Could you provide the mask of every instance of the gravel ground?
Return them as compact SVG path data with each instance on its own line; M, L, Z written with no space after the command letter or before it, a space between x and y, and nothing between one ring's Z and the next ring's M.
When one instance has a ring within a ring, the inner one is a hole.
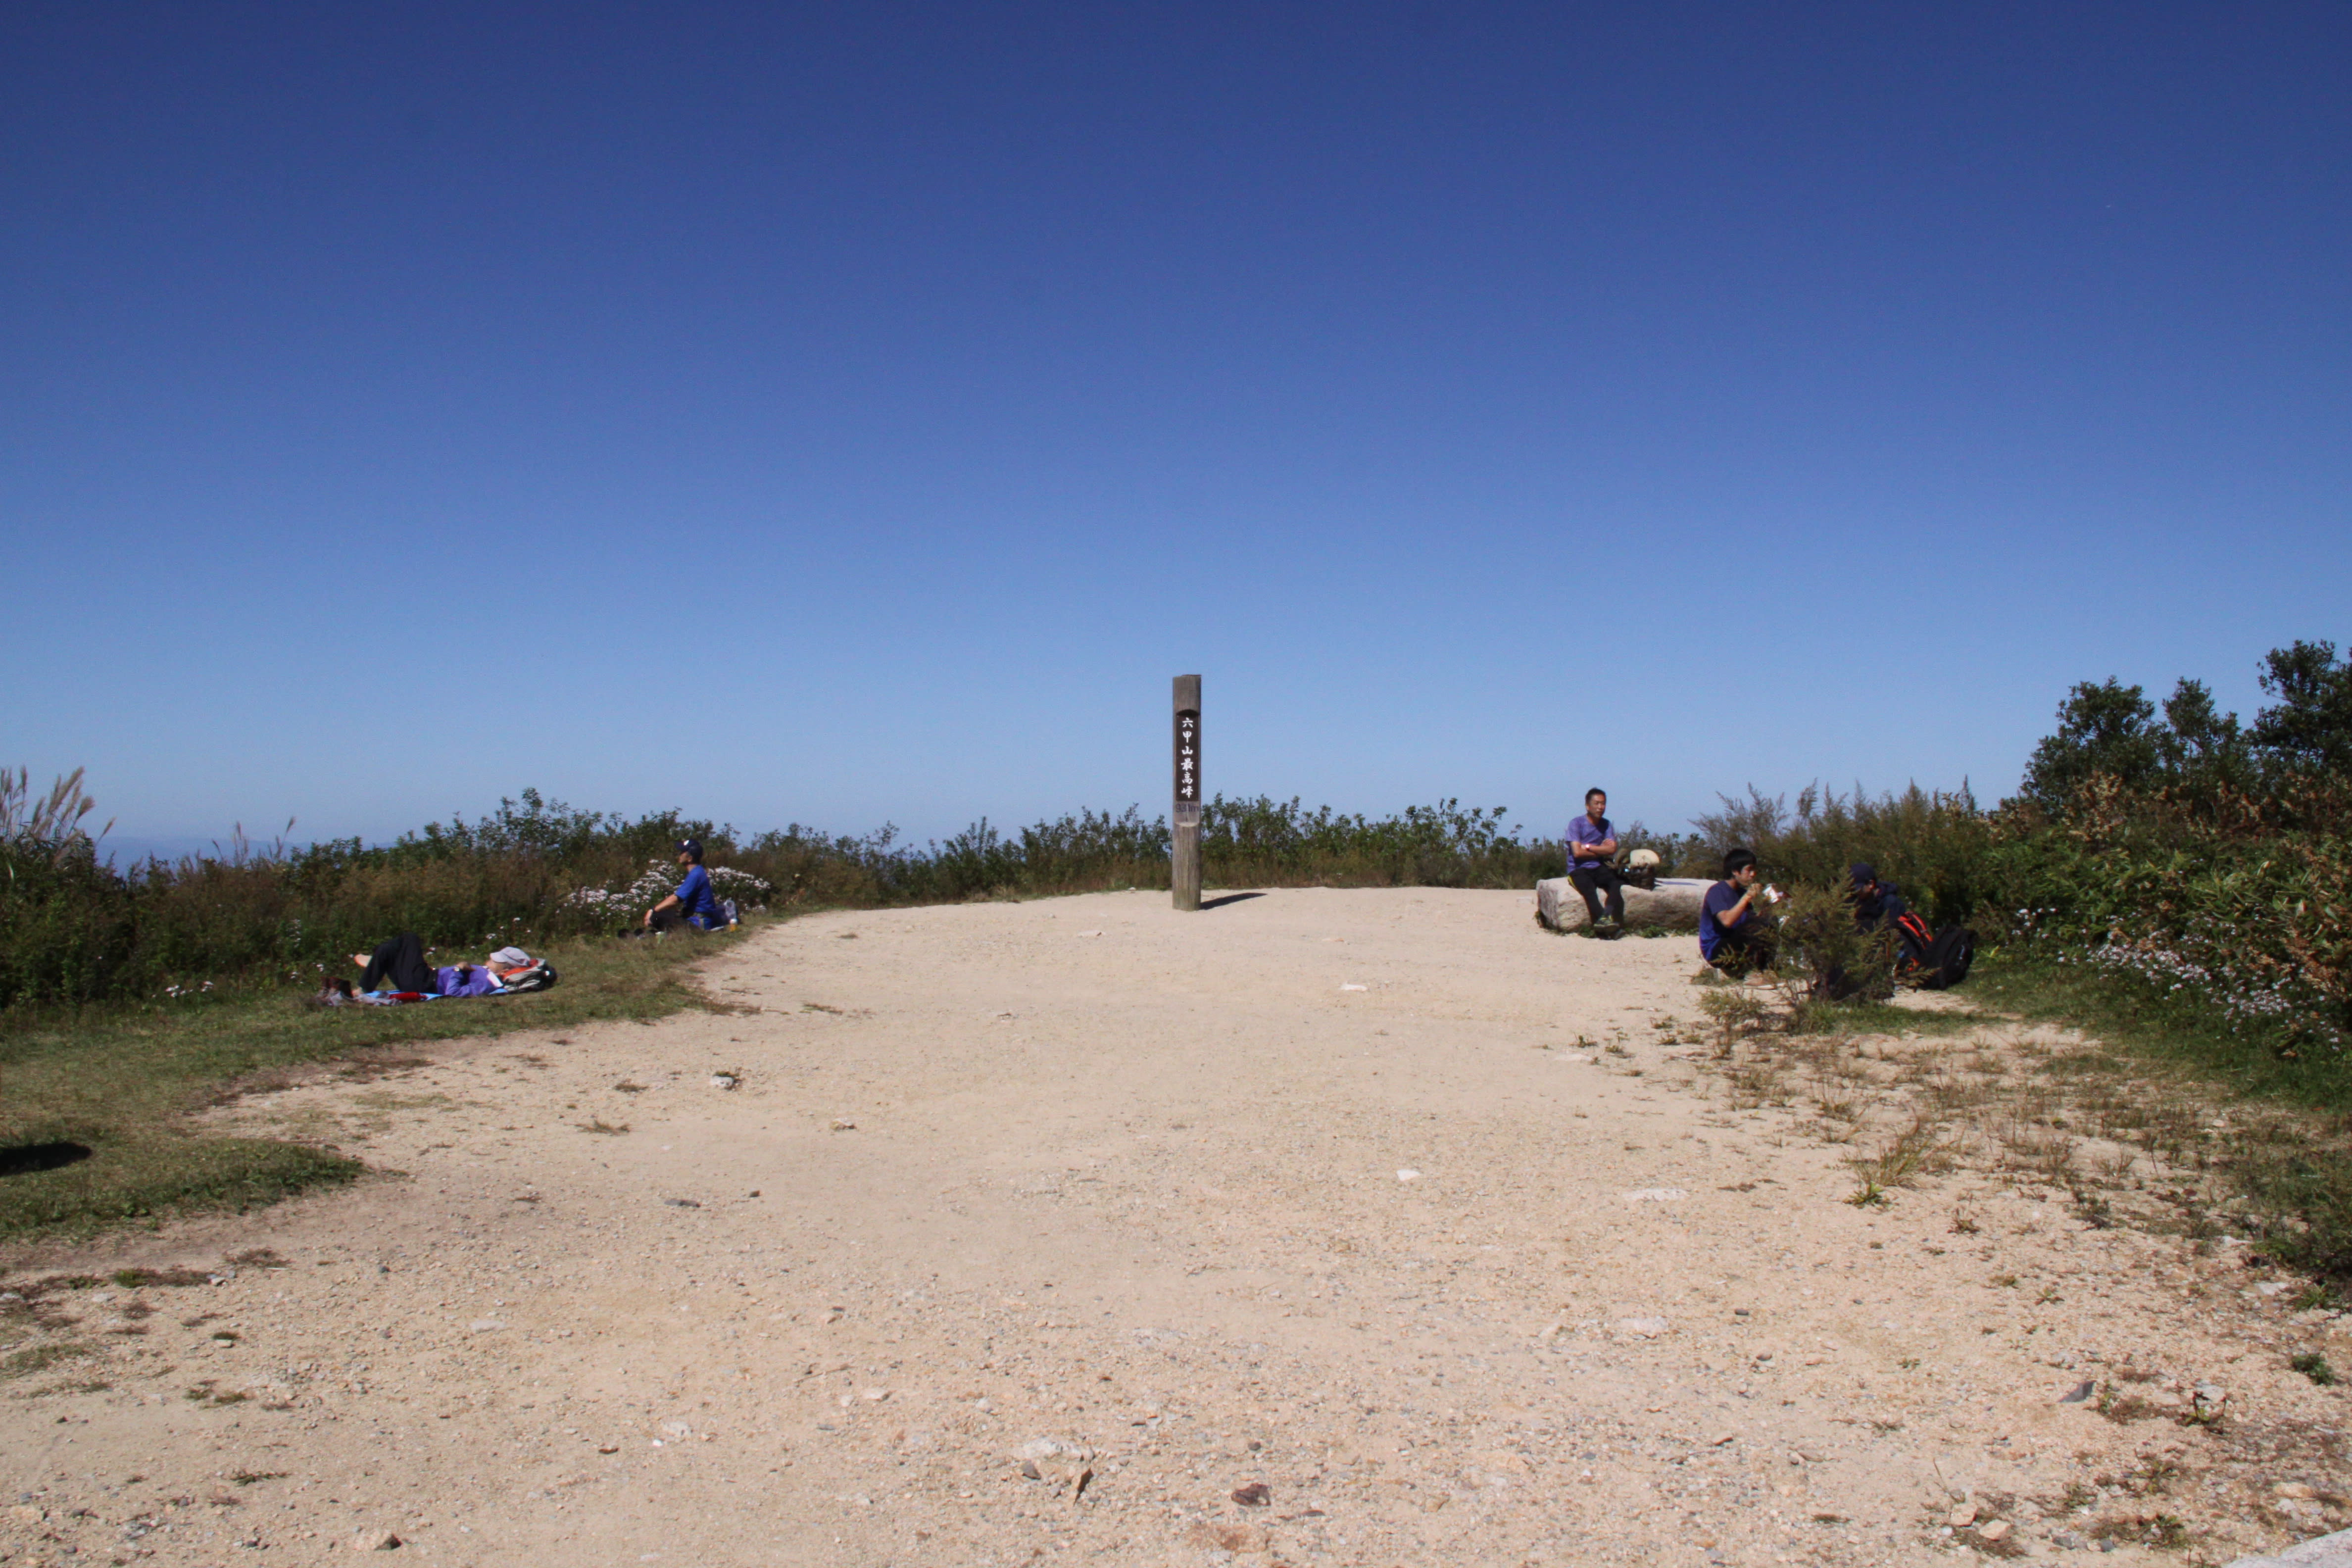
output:
M1989 1554L2121 1563L2218 1562L2344 1525L2346 1393L2286 1370L2288 1352L2318 1344L2352 1372L2346 1327L2244 1268L2242 1249L2084 1222L2060 1194L1966 1163L1859 1208L1849 1155L1801 1105L1742 1094L1696 1037L1690 939L1592 941L1540 932L1524 893L1311 889L1230 897L1191 917L1147 893L812 917L767 930L711 963L705 983L735 1011L458 1045L246 1098L216 1113L222 1124L335 1143L385 1173L354 1190L68 1254L11 1257L0 1310L0 1562L220 1563L346 1561L355 1541L438 1563L1953 1563Z

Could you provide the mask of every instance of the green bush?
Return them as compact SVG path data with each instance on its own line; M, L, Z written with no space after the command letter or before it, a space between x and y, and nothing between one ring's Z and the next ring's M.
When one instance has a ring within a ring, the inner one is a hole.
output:
M111 994L133 980L138 937L138 910L132 889L97 859L87 838L56 846L0 842L0 1008L22 1002L77 1000Z
M2132 985L2152 1000L2213 1012L2236 1031L2259 1035L2289 1058L2308 1051L2341 1058L2352 1023L2352 783L2324 775L2283 779L2263 794L2166 786L2142 794L2096 776L2079 788L2063 817L2048 820L2029 805L2007 814L1995 856L2011 935L2053 962L2083 965Z
M1723 853L1737 845L1752 849L1773 880L1819 888L1845 887L1850 866L1867 863L1934 926L1969 921L2001 894L1991 850L1999 840L1994 820L1978 804L1967 785L1949 793L1923 790L1915 784L1901 793L1871 797L1858 786L1848 796L1811 784L1799 793L1792 811L1783 796L1769 796L1751 785L1745 801L1720 795L1721 809L1695 820L1696 836L1684 844L1678 875L1718 876Z
M753 837L671 811L633 819L577 810L528 790L476 822L456 816L378 847L341 839L298 848L236 840L216 854L112 868L77 825L89 807L76 774L46 802L33 804L20 772L0 800L0 1007L176 995L221 984L313 984L392 933L415 930L431 949L478 954L490 947L591 935L632 923L676 882L672 847L683 837L702 840L719 892L747 908L866 907L1168 885L1171 832L1166 819L1087 810L1007 834L985 819L943 841L908 846L889 827L860 837L831 836L797 825ZM1524 887L1565 869L1558 844L1521 842L1498 808L1465 808L1453 799L1379 820L1274 800L1214 798L1203 807L1204 874L1211 885Z
M1770 913L1778 920L1780 949L1775 966L1793 1001L1880 1000L1894 994L1895 945L1892 933L1885 929L1865 931L1857 926L1853 891L1843 877L1832 883L1801 883L1791 888Z
M1754 788L1696 820L1693 837L1674 842L1676 871L1714 876L1724 849L1739 843L1757 852L1769 877L1797 888L1833 889L1853 863L1870 863L1932 925L1971 924L1983 942L2093 975L2130 1004L2203 1040L2221 1031L2265 1055L2277 1071L2256 1071L2231 1049L2230 1073L2324 1103L2352 1103L2352 668L2330 642L2297 642L2266 656L2259 675L2273 701L2248 725L2217 708L2203 683L2183 679L2159 710L2139 688L2111 679L2077 684L2059 708L2055 731L2034 749L2019 796L1985 811L1969 790L1843 795L1810 785L1790 803Z

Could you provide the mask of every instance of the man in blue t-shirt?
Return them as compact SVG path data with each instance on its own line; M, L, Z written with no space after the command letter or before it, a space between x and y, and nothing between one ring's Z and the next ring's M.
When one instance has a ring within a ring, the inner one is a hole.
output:
M677 842L678 864L688 868L681 885L646 914L644 923L646 928L660 932L682 926L705 931L719 929L727 924L724 911L719 908L708 873L702 865L703 850L698 840L687 839Z
M1585 815L1572 821L1565 835L1570 879L1589 908L1590 930L1598 934L1606 927L1611 935L1622 931L1623 917L1622 880L1613 863L1619 848L1615 829L1605 815L1607 798L1604 791L1593 787L1585 794ZM1605 915L1601 898L1606 893Z
M1711 885L1704 896L1699 923L1699 943L1703 959L1718 970L1736 978L1771 966L1777 933L1773 925L1757 909L1759 871L1756 857L1745 847L1733 847L1724 858L1724 879Z

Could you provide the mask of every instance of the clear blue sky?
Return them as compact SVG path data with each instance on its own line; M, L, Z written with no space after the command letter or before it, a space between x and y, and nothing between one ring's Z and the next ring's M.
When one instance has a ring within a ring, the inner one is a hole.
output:
M1168 677L1204 673L1207 784L1378 812L1452 794L1555 831L1588 782L1612 786L1618 815L1667 827L1744 784L1959 783L2003 794L2071 681L2202 675L2245 710L2262 651L2298 637L2352 637L2352 6L2315 5L1927 6L9 5L0 18L0 515L12 584L0 757L46 775L80 764L129 843L253 829L381 836L533 785L582 805L929 833L1166 796Z

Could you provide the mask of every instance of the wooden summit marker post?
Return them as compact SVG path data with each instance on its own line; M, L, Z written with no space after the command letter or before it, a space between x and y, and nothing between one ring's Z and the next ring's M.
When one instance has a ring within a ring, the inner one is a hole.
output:
M1201 908L1202 882L1201 836L1202 816L1200 761L1201 676L1194 674L1173 678L1173 784L1171 896L1175 910L1195 911Z

